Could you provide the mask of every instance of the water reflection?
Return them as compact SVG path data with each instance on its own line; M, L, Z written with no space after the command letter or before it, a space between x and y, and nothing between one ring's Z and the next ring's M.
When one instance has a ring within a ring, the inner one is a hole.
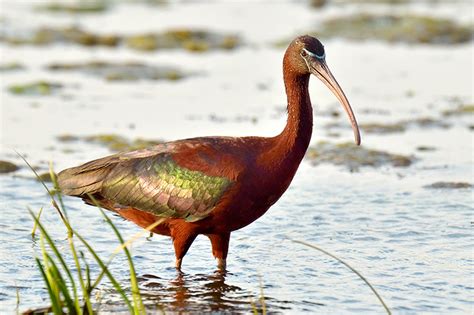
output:
M156 309L161 309L170 312L221 312L231 313L250 312L252 309L252 302L257 302L258 297L247 291L237 286L226 283L227 272L216 271L211 274L197 274L193 275L179 272L175 278L171 280L164 279L153 275L148 274L141 276L139 280L145 305L151 310ZM260 308L259 302L255 307Z

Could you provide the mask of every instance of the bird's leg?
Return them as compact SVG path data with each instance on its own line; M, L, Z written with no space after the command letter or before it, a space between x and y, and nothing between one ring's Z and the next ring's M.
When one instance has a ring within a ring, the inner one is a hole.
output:
M217 268L220 270L225 270L226 268L226 259L228 252L229 243L230 237L230 233L225 233L221 234L209 234L207 235L209 238L211 242L213 255L217 260Z
M186 233L181 234L181 233L174 236L173 237L173 243L175 251L176 261L175 265L176 269L180 270L181 268L182 260L185 255L193 242L197 235L196 234Z

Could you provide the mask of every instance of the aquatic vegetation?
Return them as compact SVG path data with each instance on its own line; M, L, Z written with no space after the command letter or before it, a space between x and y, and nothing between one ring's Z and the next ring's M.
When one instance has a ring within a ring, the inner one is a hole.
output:
M84 141L90 143L106 146L109 150L118 152L119 151L127 151L143 149L151 146L163 143L165 141L159 140L153 140L140 138L136 138L132 140L130 140L122 136L115 134L100 134L80 137L66 134L56 137L57 140L61 142L65 142Z
M106 1L81 1L73 3L61 3L53 2L40 5L36 7L37 10L42 11L58 13L72 13L76 14L99 13L106 11L108 8Z
M82 14L87 14L102 13L106 11L114 5L119 4L125 2L123 1L94 0L89 0L83 1L75 1L74 3L70 3L52 2L36 6L36 10L52 13ZM155 5L153 6L163 5L167 4L168 0L133 0L133 2L143 3L149 5Z
M329 38L340 37L352 40L381 40L389 42L394 42L430 44L452 44L470 42L474 37L474 30L472 25L460 25L455 21L448 19L418 15L400 15L390 14L384 15L364 13L350 15L340 16L329 19L325 21L314 30L309 30L308 33L321 38ZM279 47L288 45L288 38L274 43Z
M455 116L470 115L474 115L474 104L461 104L463 105L459 105L457 108L451 109L446 110L442 112L443 116Z
M431 146L419 146L415 149L418 151L425 152L436 151L437 149L435 147Z
M218 115L214 113L213 113L205 117L198 115L188 115L186 118L189 120L199 120L206 119L206 118L210 121L214 123L229 123L227 122L235 123L239 123L250 122L253 124L257 124L258 122L258 117L253 115L238 115L231 117L227 117Z
M236 48L241 43L238 37L234 35L223 35L216 33L202 30L184 29L175 29L166 31L162 33L155 33L139 34L130 36L125 39L126 46L135 50L148 51L152 51L160 49L184 49L193 52L202 52L214 49L223 49L228 50Z
M14 71L23 70L26 68L21 63L15 62L10 62L12 63L8 63L0 64L0 72L5 72Z
M9 173L17 171L19 168L17 165L11 162L7 161L0 160L0 174L3 173Z
M23 36L0 36L0 40L9 44L16 45L37 45L41 46L56 43L73 43L84 46L117 46L120 41L120 37L113 35L101 35L86 31L74 26L73 27L59 28L53 28L47 27L41 28L31 34Z
M64 86L58 83L43 81L38 81L30 83L22 84L18 84L9 86L8 89L10 93L20 95L32 95L37 96L46 95L50 95L59 90Z
M141 35L136 35L128 37L126 40L126 44L127 46L136 50L149 51L153 51L157 49L158 49L158 43L154 35L152 34L139 34Z
M80 137L68 134L64 134L56 137L57 140L61 142L72 142L80 140Z
M107 146L110 150L115 151L119 151L124 150L129 146L129 142L124 137L113 134L101 134L97 135L94 135L85 137L84 140L87 142L96 143L98 144Z
M0 41L13 45L47 45L55 43L64 43L75 44L83 46L105 46L112 47L123 45L134 50L145 51L154 51L160 49L183 49L194 52L201 52L216 49L230 50L236 48L242 43L238 36L230 34L224 34L203 30L197 30L184 28L168 30L160 33L149 33L130 35L106 34L99 34L85 30L79 27L73 26L74 27L59 28L47 27L41 28L28 35L21 36L7 35L0 35Z
M344 3L350 3L361 4L365 3L370 4L404 4L409 2L413 0L337 0L333 2ZM432 1L436 1L438 0L434 0Z
M451 127L451 124L441 120L428 117L423 117L415 119L403 121L409 126L413 126L421 128L441 128L445 129Z
M326 4L327 6L328 1L326 0L309 0L309 5L314 8L320 8L325 6Z
M103 61L89 61L91 62L79 63L53 63L47 66L47 69L53 71L80 71L92 75L99 76L109 81L133 81L142 79L149 80L178 80L183 78L187 75L175 67L153 66L137 62L133 62L115 63Z
M53 182L53 177L52 177L50 172L46 172L42 173L39 173L37 177L38 182L39 181L46 182ZM53 176L55 176L54 174Z
M443 129L451 127L451 124L441 120L428 117L423 117L414 119L404 120L393 123L364 123L360 124L360 128L366 133L383 134L395 133L404 132L411 127L424 128L443 128ZM338 128L344 128L348 127L337 122L332 123L328 123L325 127L329 129Z
M373 167L380 167L385 165L389 165L395 167L408 167L414 162L415 158L413 157L390 153L371 149L367 149L362 146L357 146L349 142L341 143L331 143L322 141L313 146L310 147L307 152L306 157L312 165L318 165L323 163L327 163L346 166L350 171L357 171L362 167L368 166Z
M435 189L463 189L472 188L473 186L472 184L464 182L449 182L439 181L441 182L437 182L424 186L424 188Z
M387 133L404 132L406 129L406 124L402 123L385 124L379 123L362 123L364 124L360 124L360 127L364 132L369 133L373 133L382 134Z
M391 42L423 43L440 44L449 44L466 42L472 40L474 34L471 27L458 25L455 21L427 16L407 15L382 15L360 14L348 16L337 17L324 22L321 28L317 33L324 37L334 37L338 36L354 40L375 39Z

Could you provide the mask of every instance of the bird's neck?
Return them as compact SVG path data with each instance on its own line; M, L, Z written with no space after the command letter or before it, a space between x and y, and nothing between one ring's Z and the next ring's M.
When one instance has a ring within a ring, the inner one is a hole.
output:
M299 74L295 74L290 71L285 71L284 76L288 105L287 104L288 116L286 125L284 129L275 139L275 147L280 153L282 157L289 158L298 163L302 160L307 149L312 135L313 119L312 107L308 90L309 74L303 75Z

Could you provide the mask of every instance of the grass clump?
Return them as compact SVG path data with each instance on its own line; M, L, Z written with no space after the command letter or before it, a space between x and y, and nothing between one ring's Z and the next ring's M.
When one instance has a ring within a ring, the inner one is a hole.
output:
M38 228L40 241L41 257L36 257L36 263L45 283L51 303L51 307L28 311L26 313L36 313L36 312L60 314L94 314L94 300L92 296L93 290L97 288L103 277L107 277L126 305L130 314L146 314L136 276L135 268L128 248L129 242L125 242L118 230L102 209L100 210L106 222L110 226L120 243L119 247L105 263L86 240L73 227L68 218L66 210L60 194L56 195L46 186L44 182L28 162L24 160L44 186L50 196L52 203L67 231L67 238L69 246L69 250L74 262L74 266L69 266L66 261L66 253L58 248L47 229L40 220L40 214L36 215L29 209L35 225L32 232L33 238ZM122 251L125 253L129 266L132 301L131 302L126 292L111 273L109 267L114 257ZM90 265L85 257L84 253L77 248L77 241L83 246L94 259L101 270L94 282L90 272ZM55 190L60 191L54 172L50 169L50 174ZM160 223L159 221L146 229L150 230ZM73 276L75 269L76 277Z
M61 89L63 85L58 83L43 81L38 81L30 83L22 84L17 84L9 86L8 89L10 93L18 95L22 95L39 96L50 95Z

